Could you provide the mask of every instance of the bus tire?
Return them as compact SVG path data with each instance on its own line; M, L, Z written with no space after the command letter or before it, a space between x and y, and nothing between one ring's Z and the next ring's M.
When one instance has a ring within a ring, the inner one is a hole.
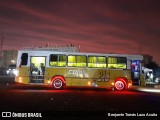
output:
M52 85L53 89L57 89L58 90L63 89L64 85L63 81L59 78L56 78L52 83Z
M115 89L119 91L121 91L125 89L125 83L122 81L116 81L115 84Z

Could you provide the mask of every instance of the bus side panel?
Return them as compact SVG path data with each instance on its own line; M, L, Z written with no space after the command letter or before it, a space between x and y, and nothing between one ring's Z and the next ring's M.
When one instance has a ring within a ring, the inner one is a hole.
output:
M130 72L129 70L117 70L115 69L111 70L101 69L91 68L93 69L87 68L69 68L65 67L67 68L46 68L47 73L46 78L51 80L53 76L55 76L59 75L64 76L64 77L66 81L66 86L88 86L105 87L111 87L111 84L115 82L116 78L120 77L124 77L128 80L131 81L131 77Z
M71 67L73 68L68 68L66 72L66 80L67 78L66 82L67 84L65 85L70 86L88 86L91 84L87 84L92 80L88 79L88 75L87 70L86 68L77 68Z
M92 80L88 79L87 75L87 71L86 68L46 68L47 74L46 78L48 79L52 79L53 76L58 76L56 75L64 76L64 77L66 81L66 86L88 86L88 82Z
M16 77L15 81L21 83L25 84L29 84L29 76L30 68L28 67L19 67L17 68L19 72L19 76L17 77Z
M101 69L88 69L88 74L89 78L93 79L93 80L98 87L111 87L113 82L114 84L115 82L115 80L120 77L123 77L127 79L128 81L128 83L132 83L131 77L131 73L130 70L124 70L120 69L122 70L115 69L111 70Z
M97 86L102 87L100 86L106 87L111 85L111 81L109 81L109 75L108 70L104 69L101 70L97 69L80 68L76 68L75 66L75 68L71 67L72 68L67 67L69 68L46 68L47 72L47 74L46 78L48 79L52 79L53 76L61 75L64 76L64 77L66 81L66 86Z
M110 72L110 79L111 81L115 81L117 78L122 77L126 78L128 81L128 83L132 83L131 75L131 71L129 70L118 70L114 69L116 70L109 70Z
M65 76L65 68L56 68L46 67L45 70L45 81L52 80L52 77L59 75L66 77Z
M88 71L88 77L93 80L93 86L102 87L106 87L110 85L109 77L109 73L108 70L104 69L89 68Z

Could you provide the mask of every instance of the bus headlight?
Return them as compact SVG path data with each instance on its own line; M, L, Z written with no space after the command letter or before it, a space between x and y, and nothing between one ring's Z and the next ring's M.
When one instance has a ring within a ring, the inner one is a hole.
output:
M150 78L153 79L153 74L152 75L151 73Z
M157 84L160 80L159 78L156 78L155 81Z
M13 72L13 73L17 78L18 74L18 70L14 69Z
M10 72L9 70L5 71L7 72L7 76Z

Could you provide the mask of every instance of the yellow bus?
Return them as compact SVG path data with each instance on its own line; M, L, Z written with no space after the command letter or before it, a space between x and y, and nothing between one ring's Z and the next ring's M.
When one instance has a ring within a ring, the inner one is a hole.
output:
M78 52L75 47L63 47L49 48L46 47L42 48L26 48L22 50L18 51L17 64L17 74L14 81L25 84L36 84L51 85L55 89L62 89L66 86L72 86L87 87L114 88L120 91L129 88L132 84L132 68L140 72L141 70L141 63L143 59L143 56L139 55L112 54L89 53ZM136 67L135 61L139 63Z

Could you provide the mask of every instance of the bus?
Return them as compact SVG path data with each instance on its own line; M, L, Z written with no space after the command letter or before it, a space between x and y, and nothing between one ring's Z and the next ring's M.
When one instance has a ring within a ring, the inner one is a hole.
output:
M45 47L40 48L27 48L18 51L17 64L17 73L15 78L15 82L26 84L35 84L50 85L57 90L62 89L66 86L75 87L89 87L110 88L115 89L121 91L128 88L132 86L132 78L138 75L139 79L141 74L141 69L143 58L143 56L139 55L114 54L89 53L80 52L74 47L57 47L53 48Z

